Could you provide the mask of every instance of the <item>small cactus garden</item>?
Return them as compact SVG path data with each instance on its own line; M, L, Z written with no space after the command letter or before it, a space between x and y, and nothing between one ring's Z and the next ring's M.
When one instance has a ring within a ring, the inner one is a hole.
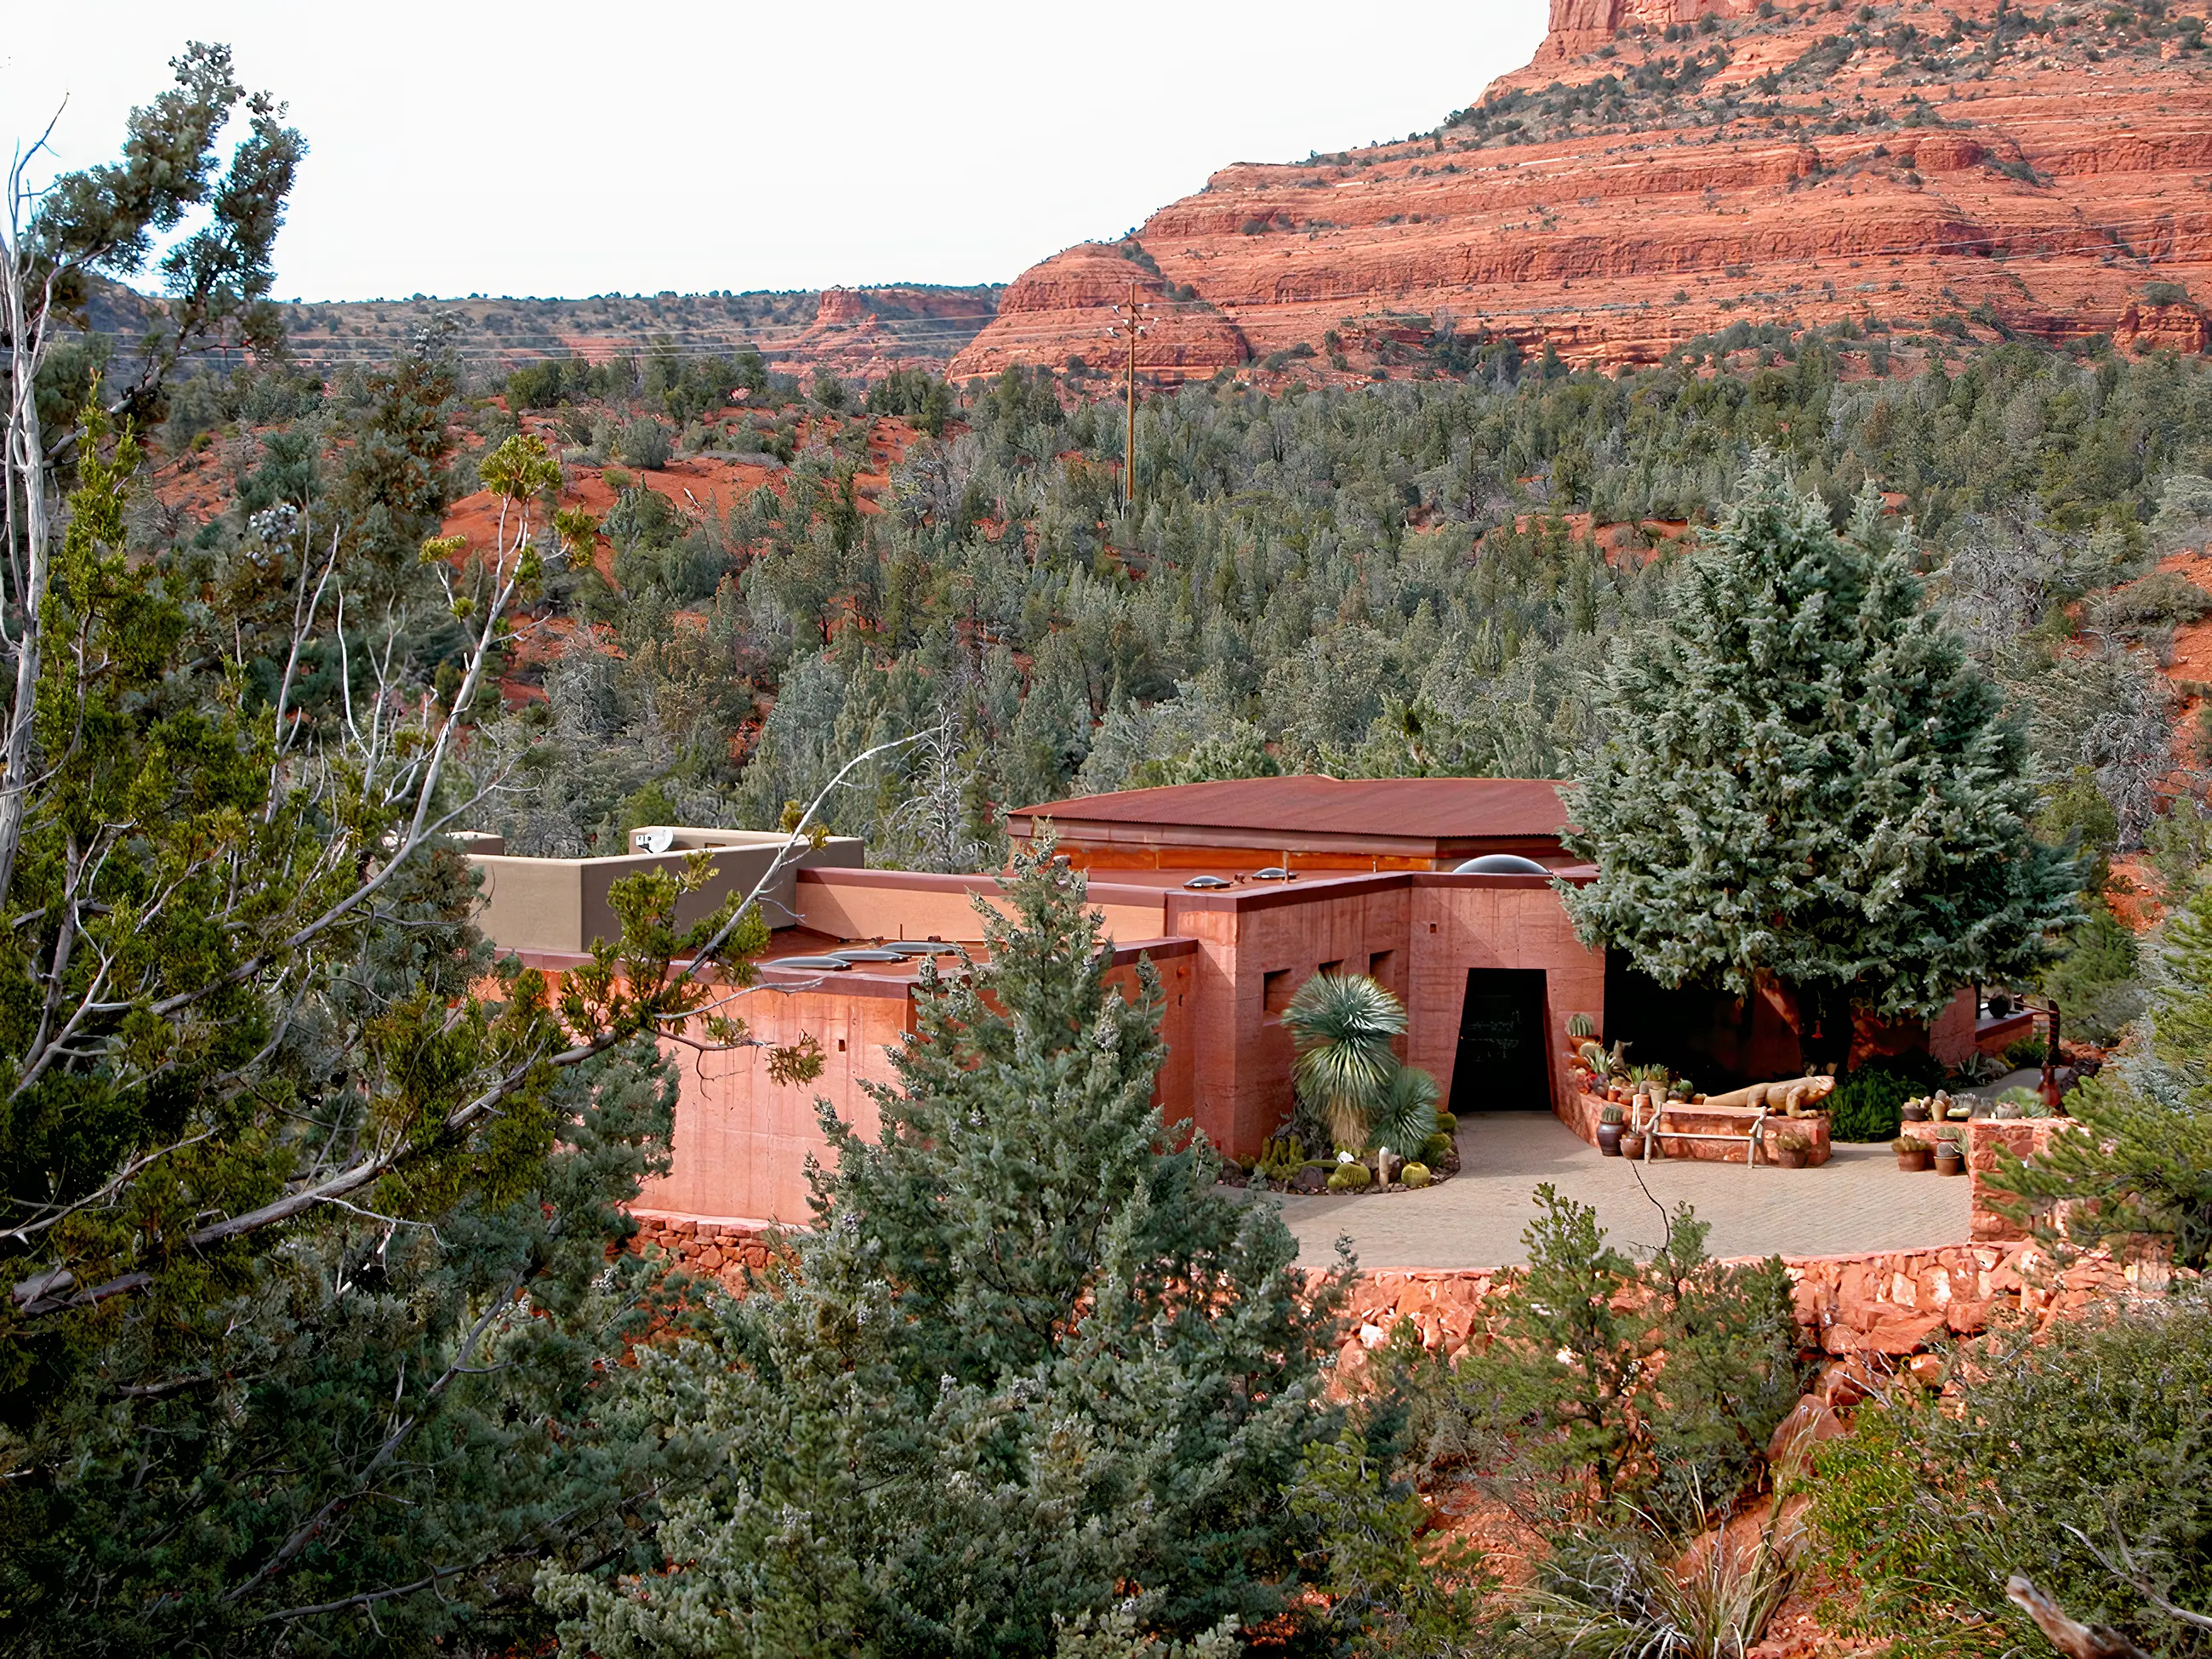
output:
M1393 1046L1406 1030L1405 1008L1388 989L1366 975L1316 975L1298 988L1283 1017L1296 1048L1293 1109L1249 1169L1225 1161L1222 1179L1231 1184L1297 1193L1351 1194L1418 1191L1448 1178L1460 1169L1453 1117L1438 1106L1439 1087L1428 1072L1402 1063Z

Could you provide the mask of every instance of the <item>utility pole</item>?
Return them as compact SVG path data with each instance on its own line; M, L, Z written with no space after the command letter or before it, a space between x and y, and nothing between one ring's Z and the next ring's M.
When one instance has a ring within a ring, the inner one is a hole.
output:
M1121 323L1107 330L1108 337L1117 337L1124 329L1127 335L1127 431L1124 466L1125 511L1133 508L1136 400L1135 396L1136 354L1137 340L1150 331L1140 313L1150 309L1149 303L1140 307L1137 298L1137 283L1131 282L1127 311L1119 304L1112 307Z

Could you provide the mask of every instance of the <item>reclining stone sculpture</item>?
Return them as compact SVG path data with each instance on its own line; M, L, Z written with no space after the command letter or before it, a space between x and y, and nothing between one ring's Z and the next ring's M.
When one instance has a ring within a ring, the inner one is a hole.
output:
M1802 1115L1804 1108L1821 1102L1837 1086L1834 1076L1812 1075L1794 1079L1755 1084L1741 1089L1704 1098L1705 1107L1734 1109L1765 1108L1792 1118Z

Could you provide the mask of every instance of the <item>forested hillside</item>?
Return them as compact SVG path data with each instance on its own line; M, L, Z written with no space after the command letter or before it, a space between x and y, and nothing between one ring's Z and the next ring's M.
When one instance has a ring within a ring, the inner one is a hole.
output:
M1923 374L1890 379L1881 337L1742 325L1644 371L1601 376L1456 336L1433 350L1428 379L1265 392L1225 374L1143 401L1133 510L1122 507L1121 409L1018 371L957 392L918 372L854 388L823 374L805 388L750 360L555 360L492 381L434 349L398 371L417 389L396 410L390 372L346 371L326 386L277 368L184 390L168 426L185 453L162 474L174 535L203 548L229 544L252 515L287 503L307 513L404 420L424 521L471 527L474 459L517 429L543 434L569 463L543 597L503 646L504 707L465 761L486 776L526 754L483 826L547 854L609 847L629 824L669 818L767 827L869 745L926 730L930 739L866 768L830 801L829 817L889 862L951 868L999 857L1003 810L1079 792L1285 771L1560 776L1593 739L1591 672L1657 615L1680 551L1729 500L1749 459L1771 451L1841 515L1869 478L1917 540L1918 561L2029 733L2057 835L2186 865L2202 837L2191 679L2173 641L2212 608L2212 595L2162 562L2212 539L2212 409L2200 360L2002 343L1938 353Z

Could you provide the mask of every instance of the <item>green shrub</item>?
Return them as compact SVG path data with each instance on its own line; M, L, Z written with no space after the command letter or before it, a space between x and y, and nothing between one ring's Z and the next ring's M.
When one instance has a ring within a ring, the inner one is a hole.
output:
M625 423L618 435L616 445L621 459L629 465L644 469L656 469L665 466L672 451L670 430L665 423L650 416L642 416Z
M2148 1650L2179 1656L2212 1653L2212 1638L2160 1611L2106 1562L2131 1558L2136 1580L2179 1607L2212 1608L2212 1305L2199 1293L2098 1322L2062 1320L2038 1343L2021 1345L2015 1332L1991 1335L1966 1351L1978 1380L1958 1401L1903 1395L1862 1407L1852 1434L1819 1449L1813 1520L1842 1574L1832 1613L1844 1633L1872 1637L1900 1655L1951 1656L2051 1651L2003 1592L2009 1572L2025 1572L2077 1621L2111 1624Z
M2023 1036L2006 1045L2002 1051L2002 1057L2008 1066L2014 1069L2042 1066L2045 1057L2046 1046L2041 1036Z
M1758 1477L1768 1437L1801 1393L1789 1276L1778 1258L1752 1265L1715 1262L1704 1253L1708 1227L1683 1206L1670 1216L1667 1242L1650 1262L1637 1262L1609 1244L1592 1208L1563 1199L1548 1184L1536 1188L1537 1216L1522 1235L1528 1262L1485 1308L1492 1340L1484 1350L1471 1342L1454 1364L1395 1340L1385 1354L1386 1386L1401 1388L1409 1406L1408 1443L1431 1468L1451 1467L1545 1531L1634 1515L1672 1534L1707 1512L1723 1514Z
M2123 634L2140 633L2149 629L2197 621L2212 613L2212 594L2177 572L2157 569L2091 602L2094 620L2103 628Z
M1909 1055L1875 1061L1845 1076L1827 1098L1831 1139L1837 1142L1875 1143L1887 1141L1898 1134L1904 1101L1942 1085L1942 1066L1925 1055Z

